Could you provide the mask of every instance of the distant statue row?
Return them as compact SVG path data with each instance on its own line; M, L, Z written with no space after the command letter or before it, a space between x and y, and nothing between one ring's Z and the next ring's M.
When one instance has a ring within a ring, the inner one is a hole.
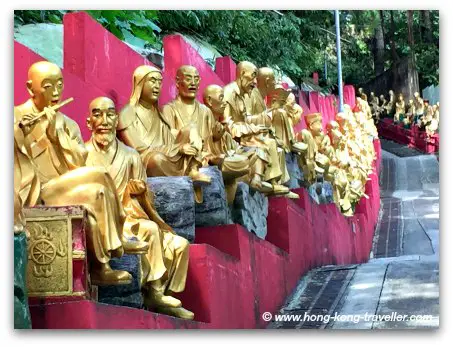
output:
M21 208L38 204L52 206L83 205L88 213L87 246L91 280L94 285L128 284L132 276L126 271L113 270L109 264L110 259L127 253L141 255L145 304L150 309L187 319L193 319L193 313L181 307L181 301L172 295L184 290L188 265L188 242L173 231L159 215L154 207L153 196L146 183L147 176L188 176L192 178L197 203L202 201L202 187L211 183L211 178L198 170L203 166L214 165L220 168L225 184L228 202L233 202L238 181L243 181L264 194L299 198L283 184L289 180L285 157L286 153L293 152L297 157L307 183L312 184L321 177L332 183L335 202L344 215L352 215L356 204L365 193L365 184L371 171L375 154L372 139L375 128L365 104L354 114L349 107L337 116L337 120L328 124L326 136L322 130L322 118L320 113L305 115L308 129L296 134L292 128L301 120L302 110L292 93L276 83L272 70L268 68L257 69L251 62L238 63L236 80L224 87L209 85L203 92L204 105L196 100L200 82L199 72L192 66L183 66L178 69L175 81L178 93L175 99L160 109L158 104L162 83L161 70L150 66L139 66L133 74L133 90L128 104L118 113L113 101L105 97L97 97L89 104L89 116L86 123L93 136L84 144L78 124L58 110L62 107L63 76L60 69L50 62L37 62L30 67L26 84L31 97L27 102L14 108L15 169L14 174L14 210L15 232L23 231L25 223Z
M429 137L439 132L439 125L440 103L438 102L434 105L430 105L428 100L423 100L418 92L415 92L412 99L406 104L402 93L399 94L396 100L394 93L391 89L389 92L389 98L388 102L382 94L378 99L371 91L369 103L374 119L378 122L380 118L389 117L393 117L394 123L397 124L401 124L408 129L413 125L414 125L425 131ZM363 99L367 101L367 96L363 91L363 89L359 88L359 96Z

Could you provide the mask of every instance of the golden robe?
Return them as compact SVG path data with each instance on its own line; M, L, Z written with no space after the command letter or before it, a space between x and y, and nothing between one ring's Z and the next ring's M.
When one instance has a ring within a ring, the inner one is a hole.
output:
M112 251L116 251L116 254L122 254L121 232L125 216L116 191L115 185L106 170L98 168L85 167L85 161L87 153L77 123L58 111L56 117L56 131L50 139L46 130L47 117L41 117L31 133L18 142L18 146L23 153L27 153L35 165L37 174L41 183L40 199L45 205L52 206L83 205L88 211L89 232L87 234L87 246L93 256L101 263L106 263L110 261ZM14 108L14 120L16 126L25 114L39 113L31 98L27 102Z
M117 129L117 137L127 145L137 150L142 158L142 162L145 166L147 175L151 177L158 176L184 176L188 174L193 166L201 167L201 155L195 157L186 155L180 152L181 146L191 141L193 129L187 128L182 129L175 137L171 132L169 124L163 118L161 113L158 108L148 109L139 104L135 106L127 104L120 113L119 123Z
M235 139L243 146L255 147L259 148L256 152L258 157L269 163L265 171L264 181L269 181L275 179L284 182L289 181L289 175L286 168L285 152L279 152L276 140L263 136L260 128L254 124L248 122L247 117L247 111L244 97L240 93L239 87L235 81L224 87L224 99L227 104L224 115L226 120L229 124L229 129L232 136Z
M86 162L87 166L103 166L109 173L113 179L127 216L124 226L123 233L128 238L135 237L141 241L148 242L150 247L147 253L142 255L141 261L142 279L143 283L154 282L150 284L157 290L164 290L168 289L174 292L180 292L184 290L189 258L189 244L187 240L175 234L171 227L163 221L156 210L154 204L154 195L147 187L145 170L138 152L132 148L115 139L116 145L110 147L114 154L111 163L105 163L104 155L99 149L94 140L90 139L86 144L88 155ZM136 180L141 182L145 188L144 192L139 195L131 194L131 180Z

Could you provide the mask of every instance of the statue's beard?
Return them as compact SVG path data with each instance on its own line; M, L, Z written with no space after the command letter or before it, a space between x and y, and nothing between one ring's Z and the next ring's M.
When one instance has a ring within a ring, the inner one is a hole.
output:
M96 142L96 143L103 147L107 147L115 140L116 136L115 132L112 132L108 133L95 133L94 138Z

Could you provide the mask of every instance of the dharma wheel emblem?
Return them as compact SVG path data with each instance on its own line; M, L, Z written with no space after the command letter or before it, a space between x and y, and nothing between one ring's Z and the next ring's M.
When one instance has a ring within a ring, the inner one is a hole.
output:
M61 240L60 241L57 248L53 242L52 243L53 238L48 228L37 223L34 223L30 231L32 238L29 248L28 257L29 260L33 261L33 274L37 277L51 277L53 270L52 264L57 256L62 257L66 256L66 250Z

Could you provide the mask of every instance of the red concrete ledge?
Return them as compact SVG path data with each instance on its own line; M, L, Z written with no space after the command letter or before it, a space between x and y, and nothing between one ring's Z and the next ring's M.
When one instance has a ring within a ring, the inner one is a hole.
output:
M406 129L401 125L394 124L392 119L382 119L378 125L379 136L410 147L415 148L424 153L428 153L429 154L439 152L439 134L436 134L429 138L428 137L425 131L420 131L418 127L414 125L409 129Z

